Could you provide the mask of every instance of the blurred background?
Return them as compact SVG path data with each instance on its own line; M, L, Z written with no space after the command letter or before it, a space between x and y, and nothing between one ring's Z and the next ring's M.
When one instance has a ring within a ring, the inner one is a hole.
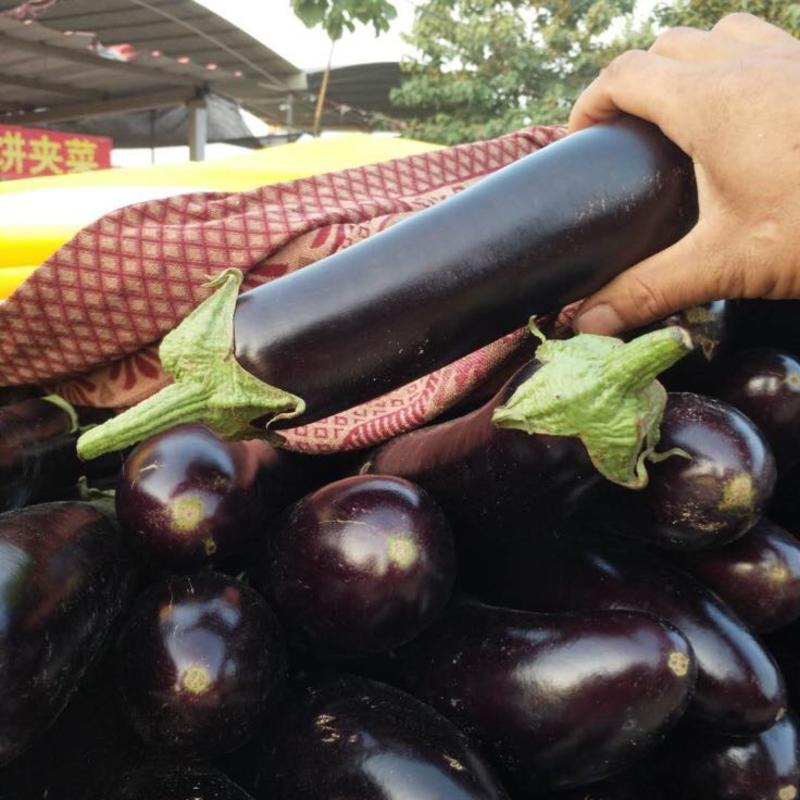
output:
M677 25L710 26L725 13L740 10L753 12L796 33L800 32L800 4L783 0L555 0L159 0L0 0L0 124L105 137L105 141L86 139L78 156L61 148L62 160L19 166L11 137L0 135L0 171L6 179L61 171L221 158L242 147L261 148L314 136L333 136L354 131L450 144L490 137L530 124L563 122L577 94L615 54L630 47L646 47L661 28Z
M687 25L709 28L726 13L747 10L800 35L800 2L777 0L155 0L0 0L0 303L67 240L103 214L134 203L195 191L238 191L424 152L439 147L494 137L531 124L563 124L577 95L615 55L631 47L647 47L666 26Z

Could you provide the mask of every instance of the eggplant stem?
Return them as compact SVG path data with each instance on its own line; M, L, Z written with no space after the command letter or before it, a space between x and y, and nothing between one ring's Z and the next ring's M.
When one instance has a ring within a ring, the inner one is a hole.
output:
M646 461L651 459L660 435L659 428L667 398L666 391L654 378L692 349L691 339L683 329L675 327L653 331L624 344L615 338L582 334L567 340L546 340L537 348L536 357L542 366L529 378L519 386L505 404L495 409L492 419L496 425L536 434L578 437L583 444L595 468L610 481L632 489L640 489L647 485Z
M88 460L98 457L104 453L123 449L146 438L182 423L202 422L204 411L210 398L208 390L200 384L173 383L133 407L103 423L88 430L78 440L78 454L81 459Z
M51 394L41 398L43 401L48 402L56 406L65 412L69 419L70 426L66 433L70 434L76 432L79 428L79 420L77 412L73 405L59 395L55 394Z
M239 270L230 269L223 272L207 285L217 289L164 338L159 349L161 364L175 381L156 394L108 421L83 433L77 443L79 458L90 459L136 443L150 436L183 423L200 422L228 440L271 436L267 429L257 429L251 423L266 416L270 421L291 418L305 411L305 403L301 398L263 382L245 370L235 358L233 317L243 276Z
M671 366L681 357L693 348L692 340L687 331L677 325L642 335L624 344L610 353L603 368L606 380L624 391L638 392L644 389L654 381L660 373Z

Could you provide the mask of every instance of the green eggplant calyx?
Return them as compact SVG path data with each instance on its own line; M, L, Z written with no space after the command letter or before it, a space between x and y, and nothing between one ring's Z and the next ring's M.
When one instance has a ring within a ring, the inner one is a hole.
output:
M132 408L82 434L77 443L79 457L87 460L129 446L157 433L187 422L201 423L228 440L270 436L266 428L259 430L251 423L265 417L273 420L297 416L305 411L305 403L301 398L264 383L246 371L235 359L233 317L243 276L240 270L227 269L207 284L216 290L163 339L159 349L161 363L174 382Z
M672 365L693 348L692 341L685 329L675 326L660 329L640 336L627 343L612 337L582 334L566 340L547 340L537 331L533 332L543 340L535 355L542 365L530 378L519 386L506 403L495 410L492 421L500 427L523 430L527 433L577 437L582 441L595 468L608 480L631 489L643 489L649 480L645 461L660 458L655 452L667 396L666 390L656 379L657 375Z

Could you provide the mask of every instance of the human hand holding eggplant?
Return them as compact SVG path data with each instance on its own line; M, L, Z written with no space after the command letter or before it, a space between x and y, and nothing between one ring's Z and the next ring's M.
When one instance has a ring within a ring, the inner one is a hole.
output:
M721 19L710 32L686 28L670 29L659 36L648 52L633 49L616 58L578 99L570 117L570 130L579 132L600 121L606 122L622 112L635 114L659 126L694 162L699 198L699 220L693 230L677 243L637 264L587 299L575 323L579 330L610 335L660 319L675 311L720 298L800 298L800 163L797 140L800 117L797 89L800 79L800 40L749 14L731 14Z
M628 116L563 139L496 172L459 193L349 248L238 296L241 275L233 269L215 277L217 291L163 339L159 357L175 382L109 423L87 432L78 443L81 458L117 449L183 422L202 422L229 439L265 436L267 429L307 423L356 406L440 368L522 327L531 315L551 313L599 288L623 269L678 240L696 220L696 192L689 160L650 124Z

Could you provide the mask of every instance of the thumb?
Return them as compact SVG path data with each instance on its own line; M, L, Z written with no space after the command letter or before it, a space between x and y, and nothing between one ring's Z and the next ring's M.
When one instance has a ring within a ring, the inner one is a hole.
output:
M616 335L627 329L637 328L664 318L674 312L723 297L725 288L719 285L720 270L709 268L707 248L701 246L701 233L696 226L690 233L670 247L626 270L585 301L572 325L578 332L606 335Z

